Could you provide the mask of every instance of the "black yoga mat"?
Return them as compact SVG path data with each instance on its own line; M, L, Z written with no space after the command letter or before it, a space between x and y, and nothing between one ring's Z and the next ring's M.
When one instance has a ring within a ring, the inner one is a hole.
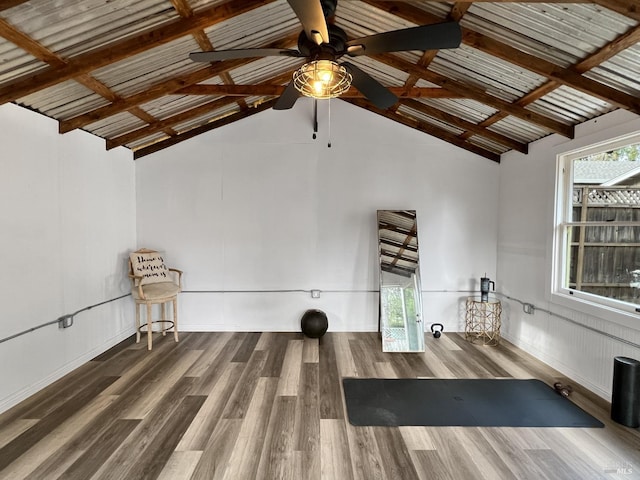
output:
M605 427L602 423L556 392L553 388L538 380L500 379L368 379L344 378L343 383L349 421L354 426L483 426L506 427Z

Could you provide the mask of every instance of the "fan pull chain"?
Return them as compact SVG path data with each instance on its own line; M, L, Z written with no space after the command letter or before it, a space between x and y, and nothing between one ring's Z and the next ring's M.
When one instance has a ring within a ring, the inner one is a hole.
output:
M331 99L328 99L328 148L331 148L331 124L330 126L331 120Z
M316 139L318 129L317 112L317 99L313 98L313 134L311 138Z

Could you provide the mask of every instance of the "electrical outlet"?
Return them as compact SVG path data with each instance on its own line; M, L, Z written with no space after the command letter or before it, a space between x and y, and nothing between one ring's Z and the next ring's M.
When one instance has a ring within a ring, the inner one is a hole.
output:
M73 324L73 315L66 315L59 317L58 322L59 329L60 328L68 328L72 326Z
M523 311L527 314L533 314L535 309L534 305L529 303L524 303L523 306Z
M311 290L311 297L314 298L320 298L320 290Z

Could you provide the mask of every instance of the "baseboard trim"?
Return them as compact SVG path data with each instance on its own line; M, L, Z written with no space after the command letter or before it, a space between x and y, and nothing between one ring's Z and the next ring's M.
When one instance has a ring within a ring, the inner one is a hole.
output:
M579 383L581 385L602 398L607 401L611 401L611 392L602 388L602 387L593 383L588 379L556 358L547 354L536 348L532 345L519 339L514 338L508 335L502 334L503 338L519 348L532 355L543 362Z
M37 382L1 400L0 401L0 413L2 413L34 394L80 366L124 340L135 334L135 328L132 327L109 339L105 342L72 361L62 366L51 374Z

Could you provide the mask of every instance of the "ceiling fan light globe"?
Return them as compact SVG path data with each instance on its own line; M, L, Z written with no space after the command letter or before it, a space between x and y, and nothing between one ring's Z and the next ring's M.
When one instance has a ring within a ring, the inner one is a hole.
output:
M331 83L333 79L333 74L331 70L319 70L316 77L318 82L320 82L323 84L327 85L331 84Z
M293 76L294 87L304 96L320 99L334 98L339 96L350 88L352 78L351 74L342 66L331 60L317 60L305 64L296 71Z
M325 83L321 81L316 81L313 83L313 87L314 93L319 96L320 96L324 95L326 87Z

